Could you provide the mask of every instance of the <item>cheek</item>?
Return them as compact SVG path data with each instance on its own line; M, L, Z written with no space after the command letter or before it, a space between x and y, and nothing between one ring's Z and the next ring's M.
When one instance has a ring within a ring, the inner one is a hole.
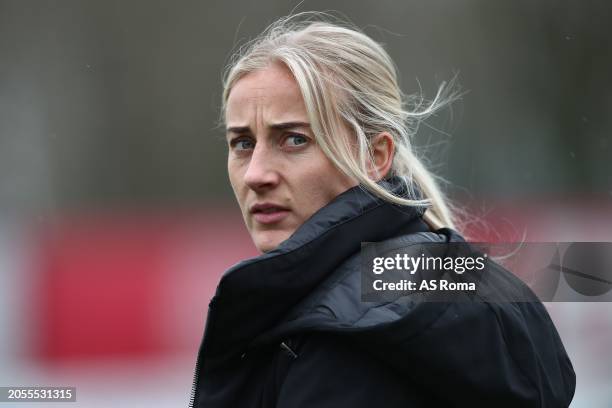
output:
M319 174L316 175L315 179L320 181L316 184L321 191L323 198L329 202L348 189L359 184L347 176L334 166L330 160L323 156L319 162L318 170Z
M243 175L242 167L237 164L234 160L228 159L228 177L233 190L235 196L239 203L241 207L244 200Z
M317 166L313 166L303 173L302 180L300 187L297 192L299 201L303 204L299 206L304 210L301 212L304 219L309 217L334 199L340 194L358 184L350 180L336 169L333 165L326 160L320 160Z

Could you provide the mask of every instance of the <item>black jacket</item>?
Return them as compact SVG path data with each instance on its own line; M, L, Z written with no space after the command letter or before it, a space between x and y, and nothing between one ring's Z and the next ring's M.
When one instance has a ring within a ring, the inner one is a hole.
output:
M274 251L239 263L225 273L210 304L204 336L198 356L191 405L202 408L234 407L266 407L289 408L314 407L427 407L432 406L567 407L572 399L575 387L574 371L551 319L540 302L425 302L417 303L361 302L359 256L360 242L379 242L398 236L405 241L455 242L463 239L448 228L431 232L415 208L396 206L375 198L357 187L342 194L315 214ZM504 271L500 276L516 288L525 290L524 284Z

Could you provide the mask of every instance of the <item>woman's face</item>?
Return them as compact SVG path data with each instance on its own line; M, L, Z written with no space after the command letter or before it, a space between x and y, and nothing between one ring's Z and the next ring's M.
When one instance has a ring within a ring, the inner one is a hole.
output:
M246 225L257 248L263 252L272 250L285 240L312 215L338 195L358 183L342 174L324 154L316 143L308 121L307 111L298 86L290 72L284 65L273 64L268 67L248 74L235 83L230 93L226 108L227 138L229 148L228 161L228 171L231 184L241 209Z

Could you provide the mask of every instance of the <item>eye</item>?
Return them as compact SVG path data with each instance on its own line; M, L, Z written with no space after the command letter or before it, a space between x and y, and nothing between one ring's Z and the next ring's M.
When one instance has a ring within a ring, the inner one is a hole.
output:
M240 137L242 138L236 138L230 141L230 146L234 149L239 151L250 150L254 148L255 144L250 138L246 138Z
M307 143L308 141L307 137L304 136L300 134L290 134L286 139L286 144L289 146L293 147L300 146Z

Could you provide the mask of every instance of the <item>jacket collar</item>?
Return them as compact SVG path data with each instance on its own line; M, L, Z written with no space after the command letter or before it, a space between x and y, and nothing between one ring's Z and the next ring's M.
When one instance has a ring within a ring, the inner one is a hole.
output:
M250 341L263 332L272 329L297 302L312 291L347 258L360 250L361 242L376 242L408 232L428 230L421 218L424 210L414 207L393 205L374 196L358 186L344 192L310 218L288 239L275 250L239 263L225 272L210 303L202 349L209 358L223 358L245 349ZM393 178L380 183L386 183L385 187L397 194L405 194L399 179Z

